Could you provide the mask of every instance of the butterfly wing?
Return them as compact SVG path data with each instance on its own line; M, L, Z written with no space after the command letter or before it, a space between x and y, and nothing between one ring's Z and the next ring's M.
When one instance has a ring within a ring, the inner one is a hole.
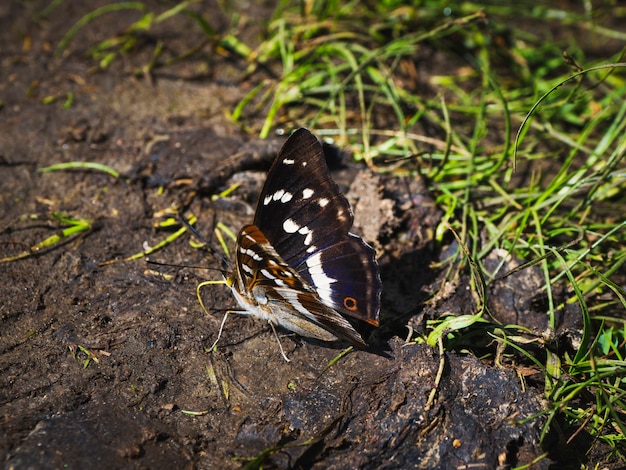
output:
M325 158L322 145L307 129L299 129L290 136L270 169L256 209L254 223L267 238L281 258L317 290L319 296L326 305L342 313L377 326L382 286L375 257L375 251L360 238L348 232L353 225L353 214L348 202L332 179Z
M332 341L343 338L359 346L365 346L363 339L347 320L323 302L317 292L291 267L283 260L260 230L254 224L243 227L238 237L235 274L229 283L239 304L250 314L269 321L301 335L328 341Z

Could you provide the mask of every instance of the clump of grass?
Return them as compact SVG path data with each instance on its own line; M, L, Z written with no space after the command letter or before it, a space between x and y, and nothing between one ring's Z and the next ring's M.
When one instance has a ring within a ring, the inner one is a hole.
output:
M0 258L0 264L12 262L20 260L44 253L54 249L72 240L89 232L92 227L92 221L88 219L75 217L59 212L51 212L42 216L38 214L25 214L5 229L10 230L14 230L19 223L26 222L31 222L39 224L43 223L56 229L54 234L48 236L44 239L25 249L16 254ZM24 243L18 242L21 246Z
M309 2L309 14L295 14L286 8L269 25L269 38L260 45L251 56L254 60L249 70L253 71L259 66L279 60L278 80L262 81L248 93L232 113L233 119L238 120L261 114L266 115L259 133L262 138L268 136L272 128L286 122L298 121L304 109L307 123L314 127L331 127L344 138L359 134L361 147L357 154L368 161L380 154L406 155L407 151L416 151L410 139L405 138L407 131L427 112L428 104L423 101L409 82L413 79L412 60L424 44L450 36L461 28L484 21L484 14L478 10L465 16L434 24L431 10L424 9L425 27L416 32L401 18L408 13L404 7L389 9L381 19L378 12L354 3L341 6L334 4L330 7L318 7L317 2ZM393 119L397 127L379 147L371 147L371 135L376 133L380 116Z
M107 69L117 58L132 51L138 44L142 36L147 34L161 24L179 15L183 15L191 19L193 24L203 33L206 39L174 57L164 58L163 53L166 48L164 40L157 40L152 53L152 59L138 70L137 74L150 74L155 68L171 65L199 51L206 45L208 41L216 38L216 31L202 14L192 8L196 1L185 1L174 4L171 8L158 12L143 2L113 2L92 10L87 13L67 31L55 50L55 56L59 57L68 50L69 45L79 32L105 15L121 11L130 12L137 12L136 16L131 14L129 18L138 17L133 21L129 19L125 28L116 36L104 39L88 49L88 55L97 61L100 69ZM233 50L240 50L232 44L238 45L236 41L227 35L223 40L223 46Z

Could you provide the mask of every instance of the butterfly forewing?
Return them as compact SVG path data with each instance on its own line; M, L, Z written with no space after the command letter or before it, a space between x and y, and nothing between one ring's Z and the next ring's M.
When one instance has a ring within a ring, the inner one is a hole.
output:
M353 222L353 216L348 202L332 179L324 157L323 148L317 139L307 129L299 129L290 136L271 167L256 208L254 223L266 236L286 262L293 266L300 264L317 249L322 249L335 243L345 237Z

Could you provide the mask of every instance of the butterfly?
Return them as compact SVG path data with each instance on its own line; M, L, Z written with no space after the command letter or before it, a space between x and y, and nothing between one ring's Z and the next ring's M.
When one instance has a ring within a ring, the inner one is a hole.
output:
M349 203L331 177L322 146L315 136L303 127L290 136L273 162L258 201L253 223L242 228L237 237L234 268L225 275L225 279L242 311L238 312L268 321L272 327L278 326L303 336L325 341L345 340L363 348L367 344L347 318L363 321L375 327L379 324L380 297L382 286L374 249L350 231L354 217Z

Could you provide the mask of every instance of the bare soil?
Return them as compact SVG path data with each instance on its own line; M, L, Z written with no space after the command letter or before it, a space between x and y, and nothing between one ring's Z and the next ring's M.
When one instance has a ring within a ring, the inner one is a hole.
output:
M465 314L474 303L462 281L445 300L423 304L440 287L440 273L429 266L442 256L431 249L432 232L440 214L422 182L374 175L363 166L344 160L333 173L357 212L355 229L378 248L384 289L381 327L372 333L369 349L355 351L327 367L346 345L327 345L281 332L281 342L292 362L284 362L268 325L231 314L216 352L207 352L217 335L224 310L236 306L226 286L210 286L201 292L213 315L204 314L194 292L200 281L220 275L194 266L220 267L218 259L190 246L187 235L150 257L176 267L121 260L159 242L171 233L154 227L159 211L181 203L198 216L197 228L209 237L216 219L237 229L250 221L265 173L283 138L255 141L224 116L251 86L240 79L246 66L216 54L156 74L149 81L131 73L149 56L150 46L124 57L104 73L90 73L94 63L83 55L86 45L118 33L120 15L105 16L76 38L73 54L54 61L52 51L66 30L94 6L63 1L47 19L35 20L43 5L12 2L0 6L0 98L0 258L20 253L62 229L49 215L53 211L94 221L92 229L17 262L0 264L0 450L5 468L235 468L261 465L265 468L501 468L528 463L548 450L552 459L543 459L532 468L546 468L558 460L560 468L583 459L589 444L581 433L577 450L559 454L560 437L548 439L548 449L539 445L542 418L520 423L543 408L541 389L522 385L515 367L480 361L473 354L447 353L442 357L429 346L404 342L410 330L424 331L424 320L450 310ZM40 173L39 168L65 161L97 161L121 171L122 178L91 170ZM503 297L501 311L530 309L533 302ZM231 198L214 202L210 196L238 181L241 185ZM172 28L183 33L189 26L182 17ZM67 92L75 95L71 108L62 107ZM439 369L442 373L433 401L429 403ZM44 96L60 96L53 104L43 104Z

